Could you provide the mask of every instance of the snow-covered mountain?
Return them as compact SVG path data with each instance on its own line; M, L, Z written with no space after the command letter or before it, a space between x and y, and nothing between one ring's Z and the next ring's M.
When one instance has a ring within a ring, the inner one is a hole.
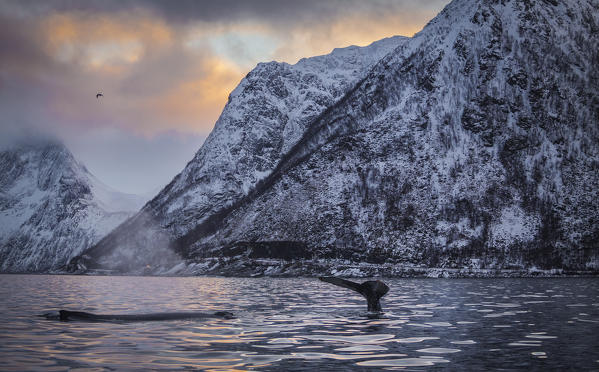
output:
M181 173L138 213L101 241L98 246L85 253L89 256L102 257L102 266L128 271L134 267L156 266L181 259L170 254L170 243L243 197L278 164L281 158L302 136L307 126L327 108L333 104L358 82L380 58L409 39L397 36L378 41L366 47L353 46L333 50L332 54L303 59L294 65L274 62L260 64L246 76L229 96L229 100L211 133L201 148Z
M150 263L145 249L134 236L152 232L153 240L185 257L188 272L248 272L267 259L266 273L306 272L307 262L326 266L367 262L387 267L393 275L396 268L421 266L449 268L599 270L599 85L599 4L596 0L540 1L454 0L415 37L386 40L376 56L365 49L351 48L353 64L339 52L302 61L294 66L273 63L258 65L235 90L207 142L181 174L138 214L73 263L73 267L129 269ZM119 264L124 254L130 259L126 267Z
M143 201L138 196L116 192L103 184L84 167L75 160L73 156L63 145L53 141L43 139L29 141L0 151L0 272L35 272L55 270L65 265L70 259L95 243L143 205Z

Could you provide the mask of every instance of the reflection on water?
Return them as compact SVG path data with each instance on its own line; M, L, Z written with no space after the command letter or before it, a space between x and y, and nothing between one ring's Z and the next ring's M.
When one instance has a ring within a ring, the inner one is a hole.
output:
M129 370L163 369L246 370L287 370L406 369L426 369L432 367L455 369L599 369L599 279L485 279L481 280L403 279L386 280L391 289L382 302L385 313L381 316L368 315L364 299L353 292L312 279L103 277L16 275L0 275L0 370L124 369ZM139 313L181 311L232 311L236 319L210 319L125 323L95 323L48 321L35 315L62 308L100 313Z

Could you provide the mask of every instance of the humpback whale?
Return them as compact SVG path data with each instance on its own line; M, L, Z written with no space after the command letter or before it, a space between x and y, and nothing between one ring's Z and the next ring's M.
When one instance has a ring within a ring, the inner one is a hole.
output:
M373 281L367 281L360 284L355 282L334 277L319 277L320 280L326 282L339 286L350 289L359 293L364 296L368 304L368 311L378 312L382 312L382 308L380 302L380 298L384 296L389 290L389 288L386 284L379 280Z
M77 311L61 310L57 313L48 313L41 315L47 319L55 320L68 321L76 320L83 321L101 322L120 321L132 322L137 321L155 321L176 320L189 319L212 318L217 318L230 319L235 318L233 314L229 312L221 311L213 313L187 312L173 312L159 313L137 314L96 314L87 312Z
M54 312L39 315L48 319L66 321L117 322L157 321L193 319L215 318L230 319L235 318L232 313L224 311L220 311L213 313L189 312L171 312L157 313L135 314L98 314L80 311L71 311L62 309L58 313ZM368 311L377 312L382 312L382 308L380 302L380 298L387 294L389 287L380 280L358 283L347 280L334 277L319 277L320 280L358 292L367 299Z

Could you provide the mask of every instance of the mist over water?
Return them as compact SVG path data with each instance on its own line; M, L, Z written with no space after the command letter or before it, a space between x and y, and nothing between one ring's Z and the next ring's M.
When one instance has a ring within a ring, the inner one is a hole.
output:
M566 279L489 279L455 280L433 279L400 279L384 280L392 288L382 300L384 315L367 314L365 300L353 292L310 278L203 278L0 275L0 370L63 370L77 368L129 370L165 369L248 370L303 370L392 369L405 368L416 369L439 368L480 370L487 369L599 369L599 280L586 278ZM232 311L237 318L146 322L64 322L47 320L36 315L61 309L124 314L182 311Z

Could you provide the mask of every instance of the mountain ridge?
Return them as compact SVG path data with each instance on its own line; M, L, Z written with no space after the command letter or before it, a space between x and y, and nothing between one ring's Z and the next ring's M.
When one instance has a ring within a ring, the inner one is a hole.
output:
M229 97L229 101L207 140L183 171L179 174L137 214L117 228L114 233L107 236L85 254L89 257L115 250L119 245L129 258L134 254L130 250L146 251L146 244L151 244L145 236L151 236L160 243L156 250L164 253L176 236L182 235L187 227L198 225L197 221L210 216L239 199L276 166L279 156L300 137L304 126L341 95L383 54L407 39L397 36L375 42L365 47L336 48L331 54L302 59L294 65L275 62L261 63L247 75ZM106 261L123 261L124 270L128 270L129 259L113 258ZM131 234L139 234L141 243L132 238ZM162 256L157 253L151 257Z

